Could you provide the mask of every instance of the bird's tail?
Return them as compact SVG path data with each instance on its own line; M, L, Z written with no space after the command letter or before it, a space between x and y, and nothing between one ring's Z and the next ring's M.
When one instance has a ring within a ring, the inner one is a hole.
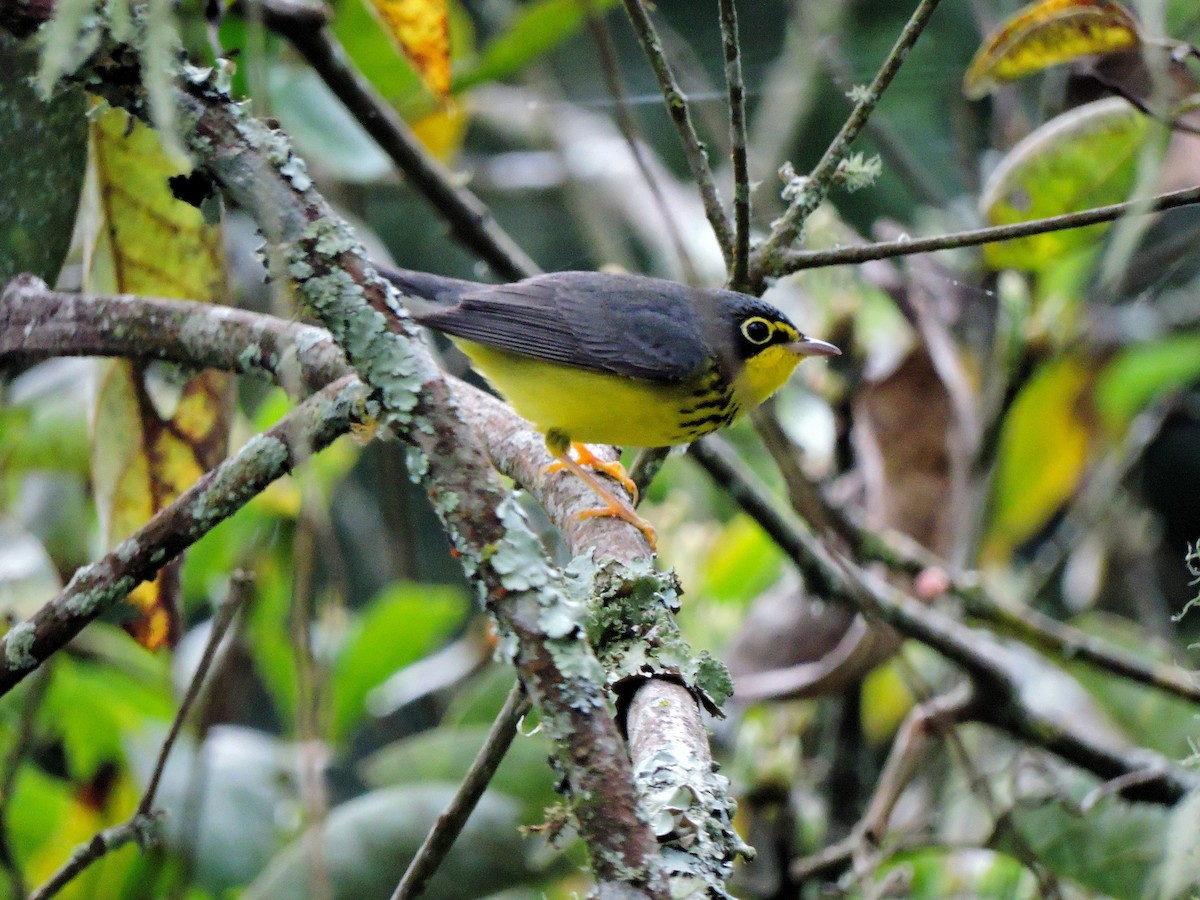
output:
M456 304L465 293L478 290L484 286L479 283L377 264L375 269L399 290L413 315L419 321L425 315Z

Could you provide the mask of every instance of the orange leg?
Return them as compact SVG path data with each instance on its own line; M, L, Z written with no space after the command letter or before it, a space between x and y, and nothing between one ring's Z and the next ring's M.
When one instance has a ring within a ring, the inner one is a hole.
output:
M570 448L555 446L560 442L548 440L546 445L556 461L545 468L547 472L568 470L585 482L604 502L605 506L584 510L576 514L581 519L599 516L611 516L620 518L638 528L646 538L652 549L656 549L656 533L649 522L638 515L631 504L608 488L590 469L602 471L627 488L636 503L638 495L637 488L619 462L609 462L599 459L582 444L571 444ZM570 449L574 449L578 458L571 458Z
M585 443L571 442L570 449L574 454L574 461L581 466L602 472L619 483L630 495L634 506L639 502L639 491L637 485L629 476L620 461L607 461L595 455ZM546 467L546 472L551 473L570 468L564 458L571 458L565 453L558 453L554 447L550 446L551 453L558 460Z

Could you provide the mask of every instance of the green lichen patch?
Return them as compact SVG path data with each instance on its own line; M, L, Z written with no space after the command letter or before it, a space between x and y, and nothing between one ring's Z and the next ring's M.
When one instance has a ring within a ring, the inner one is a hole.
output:
M677 679L694 692L711 712L720 716L720 706L732 693L732 682L723 665L706 654L695 654L680 632L673 615L680 607L680 589L673 572L660 573L647 560L621 567L610 561L598 567L574 562L568 570L579 578L591 574L595 597L587 622L588 636L608 674L609 684L615 688L632 679L664 675Z

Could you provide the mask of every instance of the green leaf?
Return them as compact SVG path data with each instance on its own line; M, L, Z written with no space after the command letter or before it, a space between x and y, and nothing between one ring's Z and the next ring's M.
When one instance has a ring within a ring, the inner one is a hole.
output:
M1184 759L1193 753L1193 742L1200 738L1200 722L1194 705L1180 698L1170 696L1149 686L1136 684L1125 678L1105 673L1091 666L1073 663L1068 669L1095 700L1131 739L1172 759ZM1101 638L1125 650L1146 663L1170 669L1177 668L1177 652L1136 623L1112 615L1090 614L1076 618L1071 624L1087 633Z
M464 620L469 608L467 598L459 589L442 585L420 585L409 583L396 583L380 594L356 620L336 662L332 675L333 715L333 735L336 741L344 739L364 712L367 693L399 669L418 660L444 642Z
M16 522L0 515L0 611L12 617L13 621L26 619L57 594L62 584L56 568L41 542Z
M1196 839L1200 831L1200 791L1194 791L1174 807L1168 829L1167 844L1161 868L1161 898L1172 898L1188 896L1194 897L1200 885L1200 842Z
M341 180L356 183L369 183L383 180L392 172L392 162L334 95L318 74L310 67L279 65L273 66L269 73L271 105L281 123L293 140L298 151L309 164Z
M726 525L708 557L704 572L704 584L697 592L718 601L745 605L778 580L783 561L783 554L778 547L749 516L741 515L734 518Z
M580 0L542 0L522 6L505 33L491 41L483 50L477 62L456 72L453 82L453 91L458 92L481 83L502 80L520 71L579 31L588 12L589 4ZM591 5L595 13L600 14L615 4L615 0L596 0Z
M1090 361L1075 357L1062 357L1043 366L1025 386L1015 400L1004 423L1000 439L997 470L993 491L993 510L984 553L987 559L1006 559L1019 544L1033 536L1074 491L1086 465L1093 431L1087 413L1087 392L1094 378Z
M174 713L174 702L165 668L160 682L149 682L103 665L78 660L59 654L53 663L50 683L38 711L37 721L43 734L56 735L61 739L68 770L72 777L85 780L95 775L103 763L124 761L123 736L157 723L168 722Z
M1163 853L1170 810L1153 804L1130 803L1111 795L1100 800L1084 814L1063 802L1060 795L1066 789L1076 804L1097 784L1095 779L1064 771L1051 789L1055 795L1034 806L1025 801L1012 811L1010 820L1027 848L1053 873L1105 895L1116 897L1144 897L1153 870ZM999 829L993 848L1011 852L1020 852L1010 829Z
M1138 154L1148 131L1147 118L1121 98L1111 98L1080 106L1042 125L1009 151L986 183L979 204L988 225L1004 225L1082 210L1096 206L1125 201L1135 185ZM1084 227L984 245L984 260L994 269L1011 268L1038 272L1056 266L1063 258L1094 247L1109 224Z
M284 850L242 896L242 900L306 900L320 895L312 888L313 853L321 852L332 900L352 900L389 896L428 830L453 796L455 786L448 784L411 785L368 793L333 809L321 827L319 839L300 837ZM451 851L422 895L427 900L464 900L488 896L515 885L529 883L543 874L533 858L533 842L522 840L517 832L519 808L517 801L489 791L481 799Z
M0 35L0 70L5 73L0 82L0 284L27 270L53 285L68 250L87 158L86 100L81 89L63 90L48 102L41 101L30 80L37 70L37 55L6 34Z
M1174 336L1155 343L1134 345L1124 350L1103 370L1096 384L1095 402L1105 424L1113 433L1120 433L1136 413L1161 394L1189 386L1200 374L1200 334Z
M373 787L429 782L458 782L464 776L484 742L489 728L478 726L458 728L441 727L398 741L375 752L360 764L362 778ZM523 805L522 820L528 824L537 821L546 807L555 802L554 777L547 761L552 749L541 732L531 735L517 734L488 788L520 799Z
M6 825L8 832L7 836L18 858L28 860L40 849L53 842L56 835L63 830L65 822L75 814L80 804L75 796L75 787L69 782L50 776L32 764L24 764L18 770L9 804L18 814L9 816Z
M877 881L898 869L904 870L907 880L904 896L913 900L940 900L947 897L1001 898L1005 900L1036 897L1036 880L1017 860L1007 855L984 849L958 849L922 848L896 854L880 867Z
M300 819L299 789L296 780L298 757L296 748L264 733L235 726L217 726L209 732L199 755L192 737L183 734L173 748L162 776L155 806L165 811L164 843L193 862L195 883L215 893L247 883L261 873L286 838L290 837ZM143 787L148 781L165 729L150 729L130 741L130 764Z

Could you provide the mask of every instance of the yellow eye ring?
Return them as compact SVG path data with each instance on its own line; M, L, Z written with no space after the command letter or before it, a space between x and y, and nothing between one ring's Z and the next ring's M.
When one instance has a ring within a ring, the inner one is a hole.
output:
M774 327L768 320L757 316L746 319L739 328L746 340L755 345L763 345L770 341L774 331Z

